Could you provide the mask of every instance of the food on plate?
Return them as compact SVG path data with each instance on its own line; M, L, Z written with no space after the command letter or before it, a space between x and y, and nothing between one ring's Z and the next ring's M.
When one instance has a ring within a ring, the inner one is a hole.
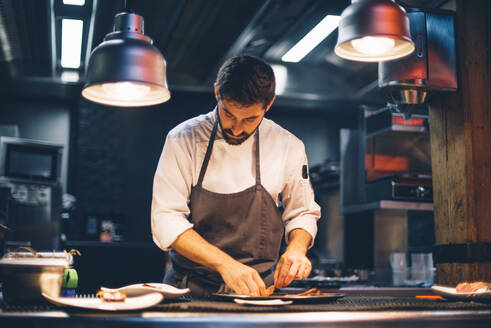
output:
M480 281L478 282L467 282L459 283L456 287L456 292L460 293L473 292L487 292L491 291L491 283L489 283Z
M269 296L273 294L275 289L275 286L273 285L269 286L271 287L266 288L266 296Z
M313 289L310 289L301 293L295 294L287 294L283 295L286 297L299 296L319 296L321 295L321 291L320 290L316 288L311 288Z
M316 288L313 288L306 291L296 294L285 294L280 296L287 297L308 296L319 296L321 295L321 291L320 290ZM274 293L275 289L274 284L266 289L266 296L270 296Z
M99 290L96 295L102 299L102 301L109 302L124 302L126 298L126 293L123 291L117 291Z

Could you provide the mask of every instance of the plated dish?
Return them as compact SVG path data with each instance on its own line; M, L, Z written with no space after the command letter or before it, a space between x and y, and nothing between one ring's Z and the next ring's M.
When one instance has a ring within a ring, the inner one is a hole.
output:
M118 288L113 288L101 287L101 291L116 292L124 292L128 297L132 297L144 295L157 292L162 294L167 299L178 297L189 293L189 289L180 289L170 285L162 283L140 283L126 286Z
M234 299L234 302L238 304L244 305L261 306L279 306L288 305L293 303L293 301L289 300L271 299L273 300L252 300L238 299Z
M457 288L442 286L435 285L431 287L434 292L439 295L445 298L454 300L475 301L482 301L491 302L491 291L473 292L457 292L456 289Z
M298 302L303 302L307 303L310 302L333 301L338 299L344 296L344 294L338 293L322 293L318 295L299 295L285 294L279 293L268 296L252 296L232 294L226 294L216 293L218 294L213 294L215 297L223 299L232 301L236 299L247 300L278 300Z
M50 302L58 306L72 307L76 308L96 310L107 311L123 311L140 310L154 306L160 303L165 297L160 293L155 292L144 295L133 297L127 297L124 301L118 302L107 302L98 297L87 298L71 297L52 297L43 293L42 295Z

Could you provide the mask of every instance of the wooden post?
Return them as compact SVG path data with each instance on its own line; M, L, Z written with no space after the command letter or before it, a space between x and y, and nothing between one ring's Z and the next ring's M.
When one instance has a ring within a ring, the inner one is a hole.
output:
M462 281L491 280L491 262L489 248L491 241L491 53L491 1L485 0L468 1L464 0L456 0L456 22L455 26L457 53L457 70L459 77L458 92L452 93L432 94L430 101L430 131L434 197L435 231L436 244L448 249L448 245L460 246L453 249L462 251L467 260L444 261L437 264L437 282L441 284L454 285Z

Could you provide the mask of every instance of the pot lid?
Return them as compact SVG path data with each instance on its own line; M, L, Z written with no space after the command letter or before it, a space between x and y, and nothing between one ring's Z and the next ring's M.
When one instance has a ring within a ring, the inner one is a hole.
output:
M37 266L68 267L73 263L73 258L72 254L64 252L37 252L30 248L22 248L29 251L10 251L6 254L0 260L0 265L17 266Z

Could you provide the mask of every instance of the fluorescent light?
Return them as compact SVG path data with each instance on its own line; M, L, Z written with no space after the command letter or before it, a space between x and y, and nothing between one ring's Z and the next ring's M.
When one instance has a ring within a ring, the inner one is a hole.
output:
M82 44L83 22L82 20L70 19L62 19L62 35L61 66L65 68L80 68L81 48Z
M308 33L294 46L282 57L282 61L289 62L298 62L303 58L322 41L333 31L337 28L341 16L332 15L328 15L320 22Z
M78 82L80 77L78 72L76 71L63 71L61 74L61 80L68 83L71 82Z
M286 67L281 65L272 65L272 68L274 72L275 78L275 83L276 87L275 94L280 95L284 93L286 86L287 80L287 76L288 72Z
M85 0L63 0L63 4L68 5L84 6L85 4Z

